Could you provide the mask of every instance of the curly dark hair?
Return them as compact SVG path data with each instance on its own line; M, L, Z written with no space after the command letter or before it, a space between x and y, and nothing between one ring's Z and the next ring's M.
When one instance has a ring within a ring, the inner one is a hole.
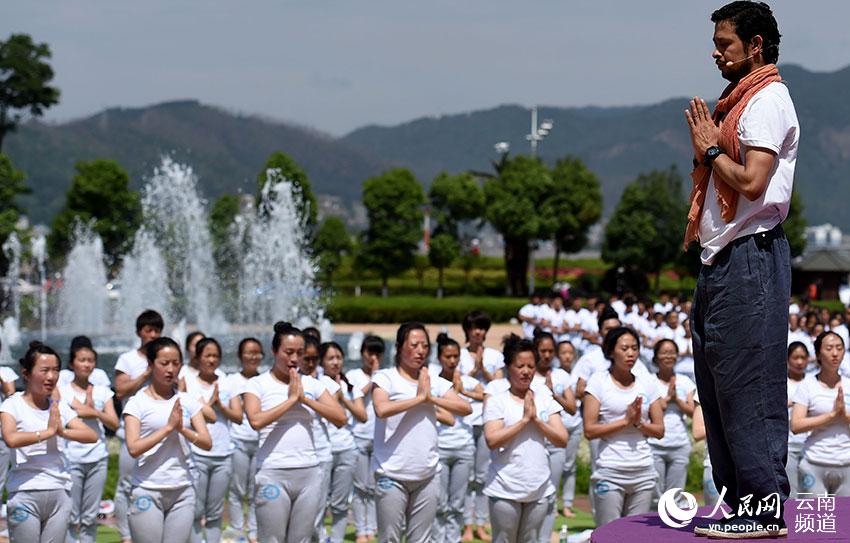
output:
M745 44L749 44L752 38L757 35L762 36L763 46L761 53L766 63L777 63L779 55L779 47L781 35L778 29L778 25L770 7L765 2L756 2L745 0L739 0L730 3L713 12L710 20L715 23L722 21L728 21L733 24L737 35Z

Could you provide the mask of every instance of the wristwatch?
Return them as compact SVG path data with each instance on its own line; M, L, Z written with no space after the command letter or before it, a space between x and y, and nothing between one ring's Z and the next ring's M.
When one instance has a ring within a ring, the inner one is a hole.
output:
M717 146L712 146L707 149L703 159L702 164L707 167L711 167L714 160L719 156L724 153L723 149Z

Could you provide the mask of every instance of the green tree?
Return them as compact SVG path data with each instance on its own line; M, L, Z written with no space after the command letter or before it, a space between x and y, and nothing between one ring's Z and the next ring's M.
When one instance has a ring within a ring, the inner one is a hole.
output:
M498 176L485 180L484 193L487 203L485 216L490 223L504 238L504 256L507 279L507 292L517 297L526 294L526 277L529 260L529 243L533 240L549 237L548 223L540 212L541 207L553 189L553 182L550 172L543 162L538 159L525 156L519 156L512 159L505 159L498 169Z
M388 278L409 269L412 265L417 248L422 235L423 212L421 207L426 203L422 186L408 169L399 168L365 180L363 188L363 203L366 208L369 225L361 237L362 248L358 253L360 267L378 272L382 280L382 293L385 298L388 294Z
M484 193L478 182L472 174L466 173L451 175L444 172L440 174L433 180L429 192L432 217L437 223L435 234L446 232L450 234L457 240L459 223L466 221L472 221L482 217L485 204Z
M34 117L41 116L45 110L59 101L59 90L49 85L54 75L52 68L46 61L52 55L46 43L35 44L30 36L25 34L12 34L7 41L0 41L0 150L6 134L15 130L21 120L22 112L26 110Z
M660 271L665 265L676 261L681 250L682 237L686 222L687 207L682 192L682 179L676 168L672 167L666 170L642 174L626 187L616 208L606 228L602 251L602 259L609 263L636 271L655 274L655 289L658 289Z
M444 269L450 265L460 255L460 246L456 238L448 233L440 233L431 238L428 258L432 266L438 270L438 286L437 297L442 299L444 291Z
M66 194L66 201L63 207L53 220L48 240L48 246L53 257L63 257L71 248L73 228L77 220L85 222L95 219L94 230L102 239L105 253L108 259L107 266L114 267L119 263L121 257L130 247L136 231L141 223L141 206L139 193L129 188L129 178L127 172L114 160L97 159L89 162L81 161L75 165L77 172Z
M790 249L790 253L792 258L802 255L806 247L806 237L805 230L807 223L803 216L804 205L798 191L792 191L788 214L783 224L783 228L789 243Z
M21 210L16 201L18 195L30 192L25 182L25 173L15 169L10 159L0 152L0 248L5 243L10 234L14 231L21 214ZM0 250L0 274L5 274L8 267L8 261L4 252Z
M215 201L210 212L208 220L214 261L224 287L221 291L228 295L237 291L239 277L238 276L240 261L240 240L234 239L234 228L236 219L240 212L240 196L229 194L224 194ZM238 300L230 299L228 305L234 307Z
M543 203L541 212L548 224L546 229L552 232L555 249L553 268L553 283L557 282L560 251L568 253L579 252L587 243L587 235L589 228L599 220L602 210L602 195L598 179L577 157L568 157L558 160L552 172L553 190Z
M344 222L338 217L331 216L326 218L322 223L317 232L314 246L320 269L325 276L329 290L333 289L333 274L342 265L342 255L352 251L352 243Z
M261 195L266 185L270 181L276 183L285 179L291 182L296 192L294 195L296 199L300 215L306 226L308 235L311 239L317 223L318 210L316 198L312 191L309 179L305 171L287 154L277 151L270 155L263 169L257 176L258 186L258 195ZM276 196L273 191L270 191L270 199L274 200Z

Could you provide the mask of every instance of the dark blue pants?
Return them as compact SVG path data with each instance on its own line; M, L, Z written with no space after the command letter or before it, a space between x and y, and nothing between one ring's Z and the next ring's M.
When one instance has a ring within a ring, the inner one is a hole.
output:
M696 381L706 426L708 448L718 491L726 487L725 502L737 513L739 501L750 494L754 513L760 500L778 492L782 504L788 498L789 484L785 470L788 429L786 358L790 288L790 249L780 225L770 232L736 239L721 251L710 266L702 266L695 291L691 320Z

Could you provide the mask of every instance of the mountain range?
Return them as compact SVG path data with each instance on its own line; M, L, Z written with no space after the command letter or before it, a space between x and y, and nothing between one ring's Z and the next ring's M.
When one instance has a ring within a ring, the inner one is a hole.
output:
M529 109L514 104L465 113L421 118L393 126L365 126L338 138L295 124L234 112L188 99L137 108L112 108L86 118L58 124L29 121L7 138L5 150L18 168L26 171L33 193L22 200L33 222L48 222L62 204L77 161L111 157L126 167L138 189L165 153L194 166L203 195L211 199L228 192L255 192L256 176L270 153L278 149L289 154L307 171L316 193L335 197L346 207L359 199L363 180L394 166L409 167L426 186L440 171L488 170L497 156L493 144L508 141L512 153L528 153ZM683 114L688 98L674 98L656 104L624 107L539 107L539 116L554 121L554 127L539 148L539 156L550 163L569 153L580 158L600 177L607 215L613 209L624 186L642 172L677 165L688 193L691 149ZM845 212L850 191L850 103L846 99L846 89L850 88L850 67L822 74L794 65L785 65L779 68L794 100L802 130L795 184L803 199L805 215L810 224L830 222L850 232L850 214Z

